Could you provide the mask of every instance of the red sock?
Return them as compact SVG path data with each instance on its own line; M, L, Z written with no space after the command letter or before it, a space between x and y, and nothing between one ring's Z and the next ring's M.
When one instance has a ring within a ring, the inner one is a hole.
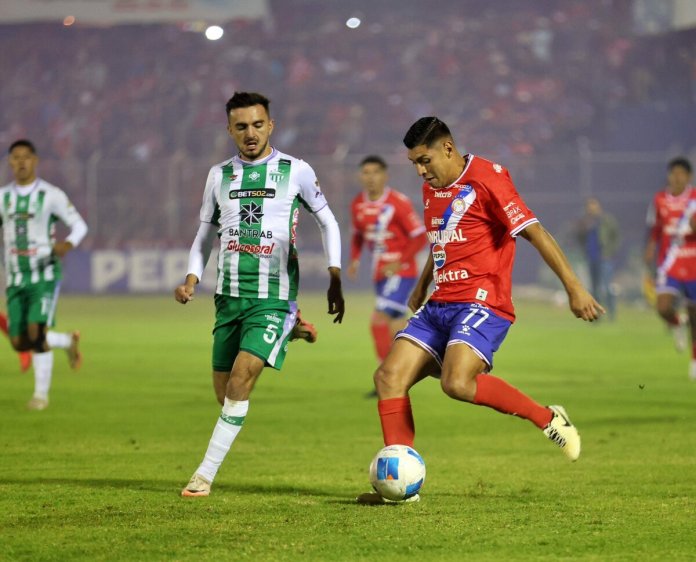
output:
M8 324L6 316L2 314L0 314L0 331L1 331L6 335L8 335Z
M392 341L392 337L389 325L384 319L379 317L377 314L373 314L371 318L371 329L377 355L380 361L383 361L386 357L391 347Z
M486 374L481 374L476 377L477 388L474 403L492 408L502 413L513 415L529 420L542 430L550 422L553 415L551 410L539 404L503 380L494 376Z
M383 434L385 446L399 444L413 446L415 434L415 429L411 406L410 399L407 395L406 397L393 398L378 401L378 408Z

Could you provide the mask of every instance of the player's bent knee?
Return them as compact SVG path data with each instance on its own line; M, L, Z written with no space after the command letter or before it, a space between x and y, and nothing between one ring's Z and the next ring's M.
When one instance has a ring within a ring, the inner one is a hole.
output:
M375 386L380 396L385 393L392 394L396 392L398 394L400 391L407 390L406 385L401 381L396 370L384 366L383 363L375 372L373 378Z
M475 382L465 377L449 376L441 377L441 387L444 393L450 397L462 401L473 402L476 392L476 387Z

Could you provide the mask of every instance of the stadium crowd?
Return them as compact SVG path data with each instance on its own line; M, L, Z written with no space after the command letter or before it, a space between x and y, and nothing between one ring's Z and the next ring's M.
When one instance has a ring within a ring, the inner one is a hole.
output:
M274 144L296 155L330 155L338 164L351 154L398 151L405 126L420 116L435 113L457 127L456 134L477 152L505 157L538 154L575 146L577 137L600 138L610 122L605 116L616 106L674 101L696 103L696 42L675 33L664 37L639 37L632 32L629 3L622 0L575 0L555 3L483 2L444 3L437 9L425 9L414 1L374 3L357 29L348 29L336 13L334 6L271 0L271 20L230 22L221 41L212 42L179 26L159 25L100 28L38 24L4 27L0 39L0 60L6 75L0 83L0 145L25 136L35 139L43 157L60 163L51 171L55 180L73 186L85 185L84 163L95 157L127 167L161 162L165 157L216 162L228 157L229 143L221 121L224 102L236 89L261 90L275 100L272 110L279 125ZM160 168L148 171L147 184L156 184L167 172Z

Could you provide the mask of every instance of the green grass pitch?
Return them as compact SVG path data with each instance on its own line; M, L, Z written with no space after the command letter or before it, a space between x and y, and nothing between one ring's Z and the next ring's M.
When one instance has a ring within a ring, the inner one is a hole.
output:
M348 294L344 325L331 325L320 294L302 297L303 316L315 322L320 332L317 344L294 343L282 373L266 370L253 393L246 425L221 470L208 499L182 499L178 493L200 461L219 411L210 384L209 354L212 301L206 294L184 307L165 297L64 297L60 304L58 329L81 328L85 363L80 373L71 373L61 352L57 352L50 409L33 413L23 409L32 392L32 376L19 374L7 341L0 345L0 560L527 560L695 560L696 553L696 385L687 380L688 355L676 355L662 325L650 311L623 309L616 324L585 325L564 309L528 303L518 305L519 318L496 358L496 373L544 403L563 403L583 436L583 456L573 465L530 423L446 398L435 380L426 380L411 393L417 427L416 447L426 460L428 473L419 505L369 507L354 505L353 497L368 489L367 466L382 442L375 402L364 398L375 365L367 326L373 298L366 294Z

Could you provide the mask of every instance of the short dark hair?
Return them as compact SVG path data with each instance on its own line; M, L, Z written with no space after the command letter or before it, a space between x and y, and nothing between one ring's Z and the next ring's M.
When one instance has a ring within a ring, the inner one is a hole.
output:
M15 148L20 147L25 147L29 149L33 154L37 154L36 148L32 142L26 139L20 139L13 142L10 146L8 150L8 154L12 152Z
M687 173L692 174L692 166L690 162L687 158L683 157L678 157L671 160L668 164L668 170L671 171L676 167L680 167L684 169Z
M233 109L251 107L255 105L262 105L270 116L269 106L270 104L270 100L261 94L254 92L235 92L233 96L226 102L226 114L229 118L230 113Z
M431 116L429 117L423 117L417 120L409 129L404 137L403 143L409 150L421 145L431 146L436 141L444 137L451 137L451 133L447 125L437 117Z
M360 168L367 164L375 164L379 166L385 171L388 167L386 161L381 157L377 155L369 155L364 157L360 163Z

